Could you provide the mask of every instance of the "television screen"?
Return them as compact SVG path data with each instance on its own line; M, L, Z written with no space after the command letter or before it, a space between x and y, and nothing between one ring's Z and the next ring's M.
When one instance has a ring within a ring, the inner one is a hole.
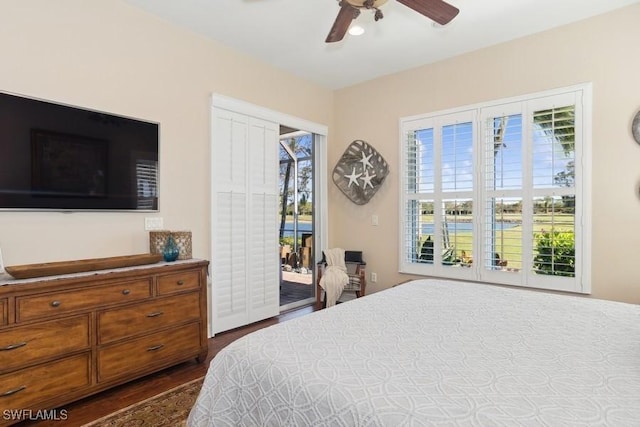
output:
M151 122L0 92L0 210L98 211L105 210L158 211L158 176L159 124Z

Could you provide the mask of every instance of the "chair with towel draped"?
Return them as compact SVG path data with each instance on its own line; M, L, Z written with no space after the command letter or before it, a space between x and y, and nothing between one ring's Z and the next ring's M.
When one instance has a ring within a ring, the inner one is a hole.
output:
M323 259L317 264L316 301L316 306L318 310L335 304L343 292L354 292L357 298L365 295L366 287L366 263L363 259L361 251L344 250L340 248L334 248L323 252Z

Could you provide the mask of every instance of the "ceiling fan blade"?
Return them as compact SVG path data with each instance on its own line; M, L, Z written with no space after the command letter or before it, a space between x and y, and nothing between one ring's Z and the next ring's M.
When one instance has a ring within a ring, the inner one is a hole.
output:
M451 21L459 13L459 9L441 0L396 0L400 3L431 19L441 25L445 25Z
M325 42L330 43L339 41L343 39L351 23L359 14L359 10L350 5L344 0L341 4L341 8L325 41Z

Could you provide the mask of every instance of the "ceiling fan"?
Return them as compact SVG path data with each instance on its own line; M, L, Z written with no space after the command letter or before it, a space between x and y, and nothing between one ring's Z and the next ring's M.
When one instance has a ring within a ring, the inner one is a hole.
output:
M328 43L336 42L342 40L346 33L352 21L359 16L361 9L373 10L375 22L384 17L379 7L389 0L339 0L340 9L331 29L325 41ZM441 25L445 25L453 19L459 13L459 9L441 0L395 0L400 3L431 19Z

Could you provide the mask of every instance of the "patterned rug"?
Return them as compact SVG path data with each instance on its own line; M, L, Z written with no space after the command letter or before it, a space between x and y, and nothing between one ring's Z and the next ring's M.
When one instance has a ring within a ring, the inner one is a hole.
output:
M85 425L83 427L118 427L141 426L166 427L184 426L190 411L194 404L201 388L204 378L199 378L167 391L142 401Z

